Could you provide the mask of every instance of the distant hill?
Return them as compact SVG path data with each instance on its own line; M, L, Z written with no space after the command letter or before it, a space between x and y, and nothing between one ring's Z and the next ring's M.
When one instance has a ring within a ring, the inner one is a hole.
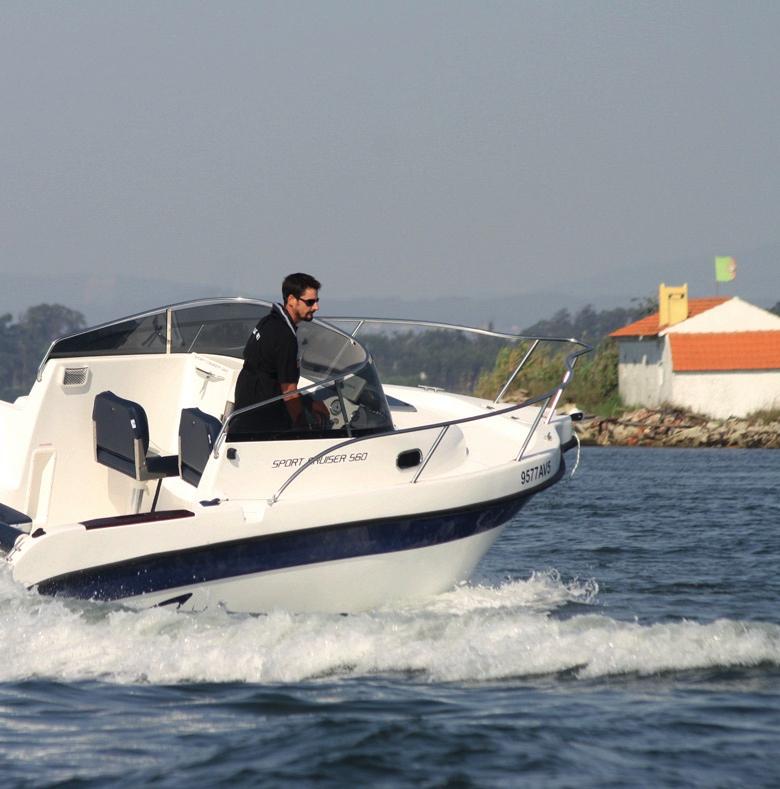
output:
M276 282L273 290L239 293L211 283L179 283L168 280L79 274L46 278L11 273L0 278L0 314L9 313L16 318L28 307L41 303L64 303L83 314L90 325L96 324L166 304L213 296L241 296L280 300ZM482 326L491 323L500 329L516 331L550 314L564 302L576 309L586 304L576 294L559 291L491 297L446 297L411 299L372 296L370 301L355 297L341 297L329 290L326 283L323 289L323 316L351 316L409 318Z
M482 326L490 324L501 330L520 331L564 309L574 314L591 304L594 310L619 309L643 299L656 298L659 283L675 284L688 283L690 296L736 295L760 307L768 308L780 298L780 242L749 250L716 250L723 254L733 254L738 262L736 281L715 286L713 254L677 260L636 260L598 272L585 271L551 283L544 291L522 292L522 275L518 276L518 287L509 286L499 294L425 297L371 297L370 302L358 297L342 297L324 284L323 315L367 315L373 317L404 317ZM65 304L83 314L90 325L165 304L212 296L241 295L278 300L277 283L261 283L255 292L236 293L217 283L218 275L215 271L215 282L188 282L107 274L65 274L46 277L17 273L0 274L0 314L10 313L16 318L28 307L42 303Z

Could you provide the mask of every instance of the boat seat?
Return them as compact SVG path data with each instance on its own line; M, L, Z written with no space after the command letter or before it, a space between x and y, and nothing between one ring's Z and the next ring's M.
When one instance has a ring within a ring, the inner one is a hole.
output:
M92 412L96 461L138 481L142 481L178 475L178 456L149 456L149 436L148 423L145 411L139 403L119 397L109 390L96 395Z
M182 479L197 487L222 426L221 422L215 417L202 411L198 408L187 408L182 410L179 428L179 472Z

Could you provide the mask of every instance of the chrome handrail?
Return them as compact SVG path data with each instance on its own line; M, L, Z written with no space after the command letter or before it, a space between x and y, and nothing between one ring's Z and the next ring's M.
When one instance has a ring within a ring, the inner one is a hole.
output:
M512 412L545 401L535 417L516 459L521 460L545 412L553 401L547 420L548 425L553 417L555 407L563 391L571 379L576 362L579 357L591 351L591 347L573 338L543 337L510 334L460 325L429 321L337 316L319 320L338 331L338 327L332 325L332 321L353 322L358 323L351 333L341 332L346 336L354 339L361 328L367 324L387 324L453 330L514 341L532 340L532 346L507 380L487 413L408 428L352 437L322 450L310 458L290 475L268 501L271 506L277 502L285 490L304 472L322 458L335 451L360 442L438 428L440 432L427 454L422 466L413 477L412 483L416 483L441 442L449 427ZM579 350L568 355L564 361L565 371L561 382L548 392L498 410L494 409L541 342L561 343L579 346ZM219 449L226 439L228 425L233 418L289 396L290 392L231 413L224 423L214 447L214 454L217 458ZM363 364L329 380L314 383L297 389L294 394L302 394L319 387L332 385L363 368L370 361L368 355Z
M426 457L415 474L412 480L411 479L412 484L416 484L422 473L443 439L450 426L451 425L444 425L432 445Z
M328 454L360 442L373 440L388 436L395 436L439 428L440 432L428 452L422 465L410 482L416 483L451 425L464 424L505 414L544 402L538 411L515 461L520 462L545 412L550 408L547 424L552 420L555 408L563 391L571 380L575 364L579 357L591 351L592 347L573 338L535 337L508 334L450 324L400 319L381 319L345 317L323 319L325 320L357 321L357 325L352 334L353 338L365 323L392 323L398 325L413 325L437 328L463 330L482 335L515 340L533 340L533 346L512 374L487 413L407 428L353 437L321 450L296 469L292 473L269 499L269 506L273 506L285 491L298 477ZM561 382L554 388L536 397L497 410L493 408L498 402L538 345L545 341L579 346L579 349L568 355L564 361L565 371Z
M452 329L501 339L520 340L537 340L547 342L562 342L576 344L591 348L575 338L567 338L548 336L513 334L459 324L414 319L355 316L324 316L319 319L324 322L339 321L360 323L349 336L355 336L360 328L366 323L418 326L428 328Z
M494 404L498 403L509 388L516 377L530 358L541 340L535 340L513 373L508 379L494 400Z
M493 409L481 414L450 420L360 436L353 437L326 448L311 457L291 474L268 501L270 506L276 503L287 488L296 479L306 470L330 453L360 442L374 440L390 436L396 436L429 430L437 429L441 430L427 456L425 463L426 465L443 438L443 434L450 426L464 424L507 414L533 405L544 400L546 404L557 388L534 398L530 398L518 404L512 404L498 410ZM520 461L533 433L534 428L529 433L521 452L514 460ZM539 420L545 409L546 405L541 407L534 422L534 426L538 424ZM580 355L589 352L590 349L584 349L576 353ZM416 483L421 471L412 479L412 483Z
M544 401L544 405L538 409L538 411L524 442L516 458L518 462L522 459L529 443L535 432L550 402L551 395L548 393ZM562 390L563 383L558 389L559 393ZM553 413L552 411L549 419L548 417L548 424Z
M453 330L501 339L507 339L515 342L532 341L531 346L519 364L504 384L495 399L493 404L498 404L517 376L531 358L534 352L540 343L565 343L579 345L588 352L593 348L574 338L568 338L512 334L462 325L431 321L411 319L393 319L370 317L350 317L338 316L325 318L322 321L342 321L357 322L357 326L353 330L350 336L355 337L361 328L368 323L414 326L426 328ZM572 372L576 357L571 366ZM564 388L568 382L568 378L564 383Z

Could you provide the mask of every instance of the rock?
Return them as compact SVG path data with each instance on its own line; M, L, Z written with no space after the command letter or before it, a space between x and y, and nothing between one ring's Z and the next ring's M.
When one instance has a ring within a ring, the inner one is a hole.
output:
M780 422L767 423L732 417L726 420L720 421L672 408L655 409L640 408L616 418L589 417L574 423L574 428L583 444L606 446L614 445L635 446L705 447L780 448Z

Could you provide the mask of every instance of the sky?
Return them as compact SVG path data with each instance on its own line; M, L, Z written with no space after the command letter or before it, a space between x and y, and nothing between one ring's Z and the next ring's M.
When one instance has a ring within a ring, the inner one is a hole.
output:
M780 299L780 270L765 258L780 252L780 128L780 2L496 2L389 2L240 2L156 2L3 0L0 6L0 282L20 275L40 281L42 298L61 276L198 283L245 295L275 294L285 273L303 269L322 279L324 296L430 299L467 296L489 300L544 291L567 294L641 290L666 275L714 289L712 257L737 253L740 272L749 272L751 255L764 250L760 281L753 282L770 306Z

